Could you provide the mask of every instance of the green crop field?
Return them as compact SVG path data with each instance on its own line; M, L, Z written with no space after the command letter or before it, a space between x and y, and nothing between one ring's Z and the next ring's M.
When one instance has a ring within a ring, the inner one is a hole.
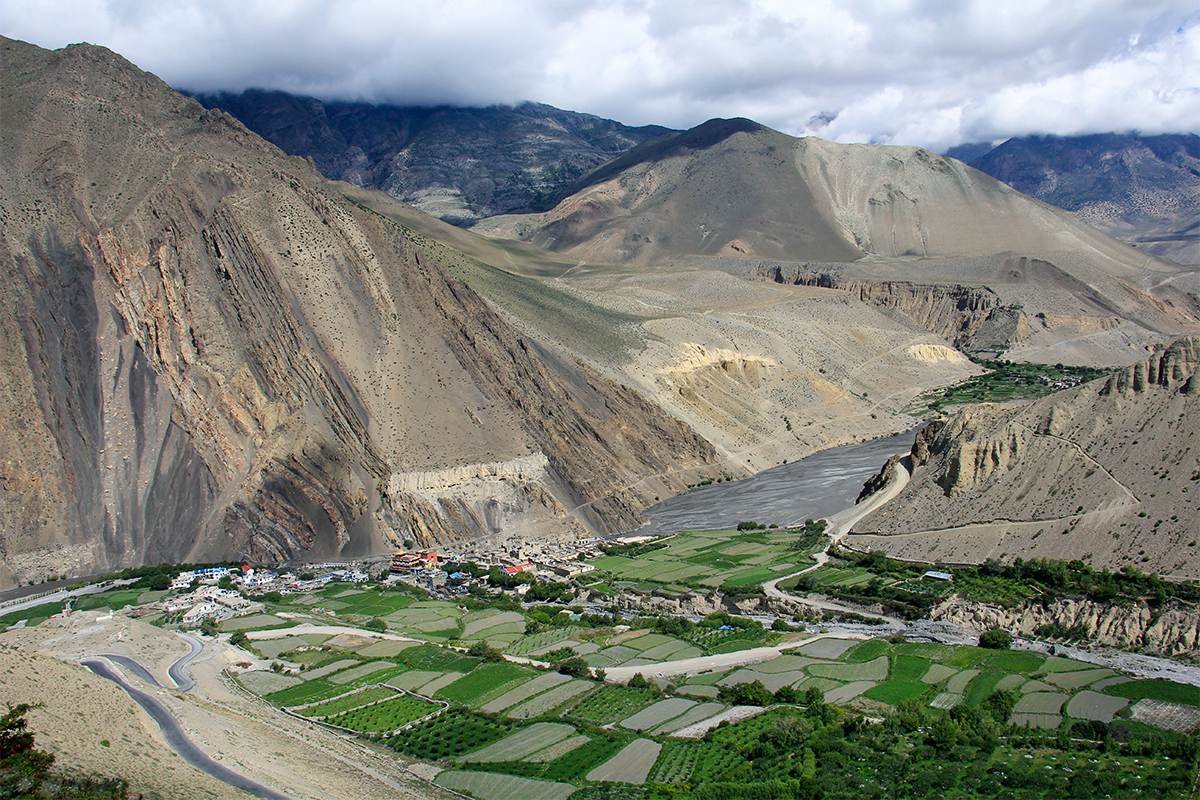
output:
M691 778L704 753L704 744L697 742L671 740L664 744L663 749L649 779L655 783L670 784L682 783Z
M392 689L380 687L357 692L354 692L296 711L304 716L315 717L333 716L380 700L395 697L397 693Z
M597 724L609 724L628 717L657 700L658 696L650 690L627 687L619 684L606 684L573 707L569 712L571 716Z
M1135 702L1142 699L1149 699L1194 706L1200 706L1200 688L1193 686L1176 683L1162 679L1150 679L1148 680L1136 680L1107 687L1104 691L1105 694L1129 699Z
M573 785L533 780L509 775L471 771L447 771L438 775L434 782L452 791L468 793L483 800L564 800L576 790Z
M472 713L465 710L452 709L448 711L385 740L388 745L398 752L426 760L437 760L456 757L479 749L503 738L516 729L516 723L510 720Z
M496 762L519 761L541 750L575 735L575 728L566 724L541 722L522 728L501 740L471 753L458 757L460 761L483 763Z
M472 705L482 697L505 687L513 687L533 677L536 673L532 669L515 664L504 662L482 664L463 677L437 691L437 696L459 705Z
M922 679L930 669L930 662L926 659L913 656L897 655L892 660L889 675L892 679L902 681L917 681Z
M919 698L930 689L928 685L918 681L889 680L871 688L864 692L864 696L892 705L896 705L906 700L914 700Z
M372 706L358 709L324 720L328 723L367 733L378 733L392 731L438 710L442 706L406 695L398 695L394 699Z
M277 706L289 707L331 698L346 692L346 686L338 686L322 679L308 681L292 687L266 695L266 699Z

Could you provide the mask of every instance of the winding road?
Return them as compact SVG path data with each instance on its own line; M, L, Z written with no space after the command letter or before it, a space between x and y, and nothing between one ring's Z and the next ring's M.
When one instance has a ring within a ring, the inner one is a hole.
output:
M114 682L145 710L160 728L168 745L188 763L227 784L264 800L292 800L289 796L270 789L216 762L187 737L178 720L162 702L152 695L132 686L105 661L110 661L127 669L141 680L158 688L162 688L145 667L129 657L112 654L105 654L83 659L80 663L94 674ZM202 650L202 643L192 635L179 634L190 646L190 652L169 666L168 672L180 691L186 692L194 688L194 682L182 671Z
M911 476L911 458L907 455L897 463L885 486L867 499L828 518L831 546L839 544L859 521L891 500L906 486ZM817 563L802 570L785 575L764 583L763 588L767 597L795 602L828 610L839 611L857 611L849 607L831 602L806 598L779 590L777 583L819 569L831 559L827 552L823 551L813 556ZM906 625L904 621L892 617L880 616L891 624Z

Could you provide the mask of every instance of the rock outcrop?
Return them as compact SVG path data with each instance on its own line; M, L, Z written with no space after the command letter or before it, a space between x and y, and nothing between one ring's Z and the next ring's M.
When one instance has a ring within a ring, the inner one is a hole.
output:
M987 404L967 407L947 421L920 432L913 450L913 479L896 499L859 523L847 542L852 546L882 549L894 556L952 563L977 563L989 558L1044 557L1085 560L1098 568L1130 566L1178 578L1195 579L1200 573L1200 440L1198 384L1200 338L1183 338L1146 360L1099 380L1022 405Z
M480 512L478 487L412 514L403 483L391 492L391 475L456 469L543 454L544 471L520 475L521 515L533 532L607 532L636 526L646 499L625 488L648 474L659 475L660 492L683 488L678 471L716 460L708 442L631 391L517 333L465 284L448 278L427 239L349 200L306 161L286 156L223 112L207 110L105 49L81 44L53 52L4 39L0 267L6 289L0 333L0 585L61 574L77 575L148 562L245 557L268 560L376 553L405 538L439 541L498 532L506 523ZM500 506L512 493L497 483Z
M1061 598L1048 603L1033 600L1009 609L956 597L935 607L930 613L931 619L959 624L978 631L998 627L1024 636L1055 639L1064 637L1091 646L1110 647L1173 656L1195 653L1200 647L1200 608L1173 600L1157 608L1145 602L1129 605L1096 602L1080 598ZM1061 634L1048 636L1038 632L1053 629Z

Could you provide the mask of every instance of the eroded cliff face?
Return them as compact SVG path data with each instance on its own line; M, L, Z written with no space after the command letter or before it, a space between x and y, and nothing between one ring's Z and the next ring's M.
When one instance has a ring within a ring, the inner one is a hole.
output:
M981 632L996 627L1031 637L1043 626L1051 626L1090 646L1101 646L1173 656L1195 653L1200 646L1200 610L1194 605L1172 601L1156 608L1145 602L1131 605L1100 603L1080 598L1061 598L1049 603L1032 600L1010 610L956 597L932 609L930 615L933 620L953 622Z
M1200 379L1196 378L1200 340L1193 337L1180 340L1150 358L1102 379L1022 405L987 404L967 407L944 423L921 432L913 449L913 479L898 498L861 522L848 541L852 546L882 549L895 556L958 563L1037 556L1086 561L1097 567L1136 566L1142 570L1191 580L1200 575L1199 529L1200 511Z
M288 158L221 112L208 111L105 49L81 45L54 52L4 40L2 175L4 313L0 319L0 584L157 561L244 556L264 560L378 552L407 537L430 542L494 533L513 522L476 509L509 503L534 531L611 531L637 523L646 500L624 488L646 475L703 465L715 458L710 444L630 391L519 336L464 284L450 280L412 232L348 201L305 161ZM504 488L490 500L449 487L444 499L415 505L390 476L510 461L537 453L546 459L544 470L516 480L521 504Z

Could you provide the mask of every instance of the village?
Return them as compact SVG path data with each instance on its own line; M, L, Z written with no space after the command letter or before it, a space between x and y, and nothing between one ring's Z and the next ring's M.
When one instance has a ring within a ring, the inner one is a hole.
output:
M207 619L217 624L234 617L263 612L265 603L257 599L277 592L279 596L315 592L335 581L359 584L375 579L384 584L405 584L424 589L437 598L447 599L471 593L494 593L500 590L492 586L492 575L511 579L515 594L523 598L534 584L578 577L596 569L581 558L598 558L604 554L596 538L576 542L494 549L476 544L461 553L449 554L431 550L397 552L390 557L374 557L354 562L333 562L299 565L279 571L245 565L238 567L208 567L178 572L169 585L172 594L144 609L144 613L158 613L184 628L200 627Z

